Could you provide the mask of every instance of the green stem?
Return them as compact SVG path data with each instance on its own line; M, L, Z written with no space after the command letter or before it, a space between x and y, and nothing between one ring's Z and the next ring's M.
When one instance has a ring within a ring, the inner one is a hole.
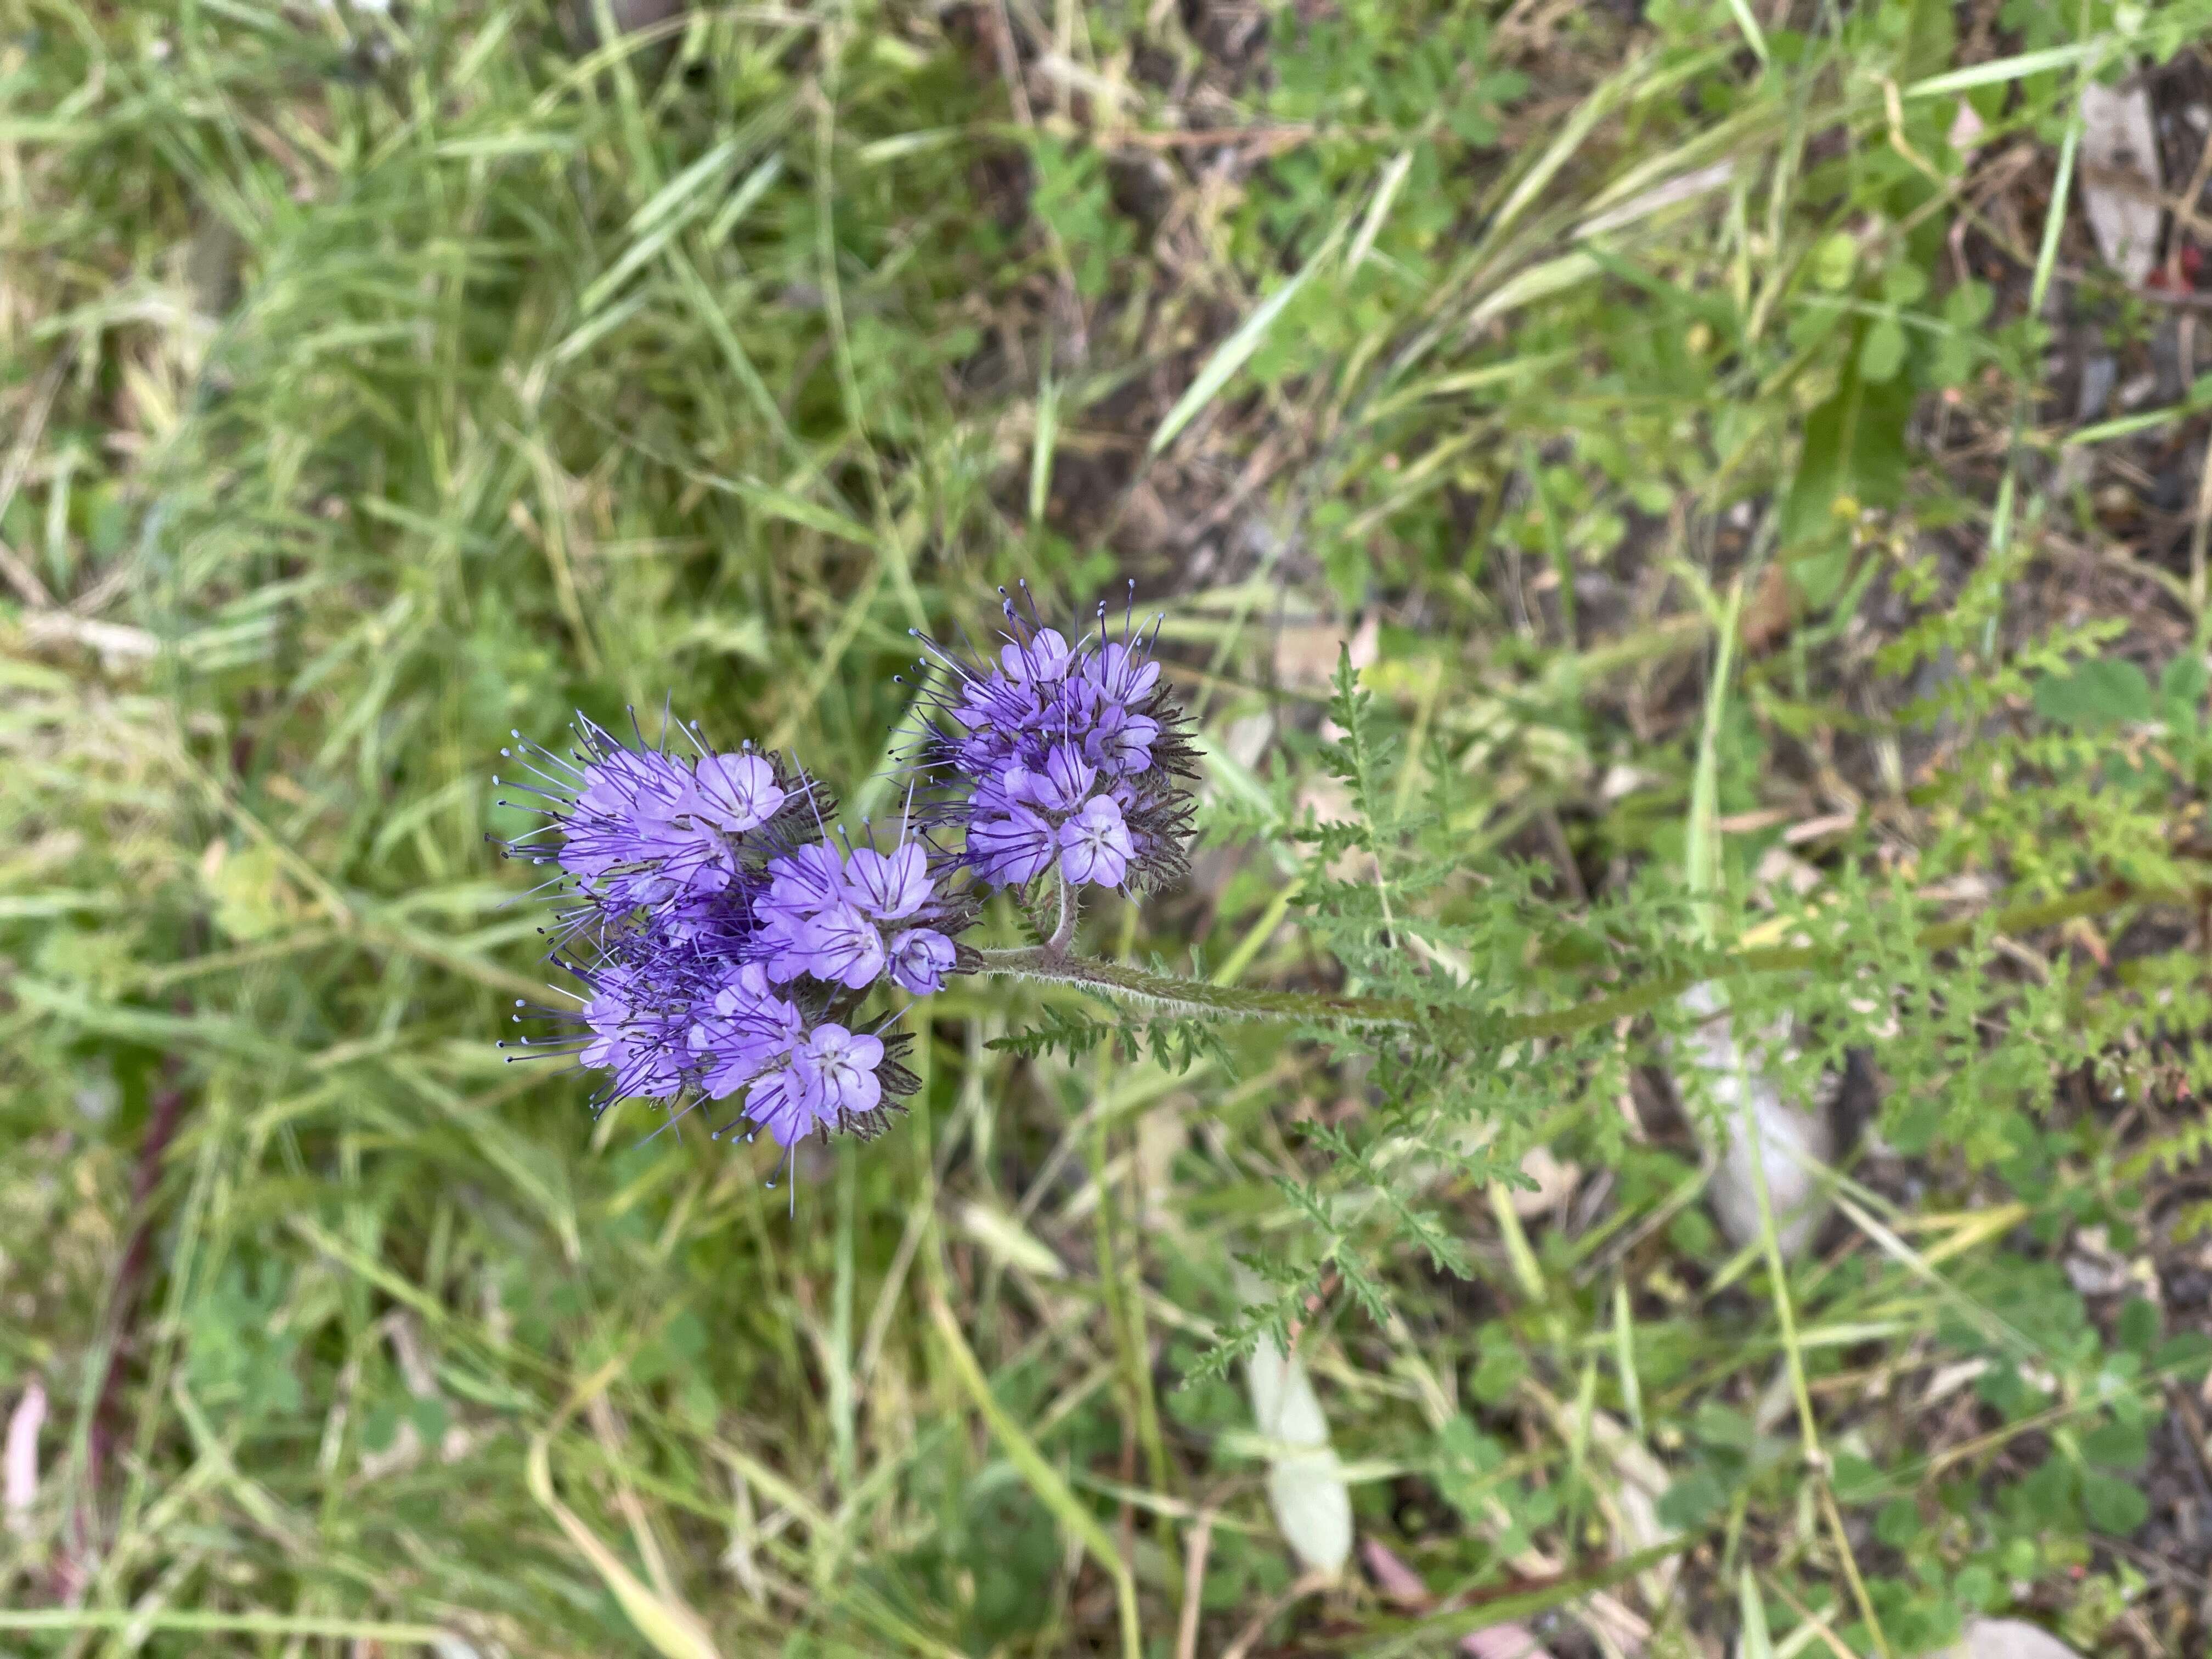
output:
M1047 945L981 951L981 973L1071 985L1183 1012L1213 1013L1234 1018L1340 1020L1353 1023L1409 1024L1422 1010L1413 1000L1255 989L1182 979L1055 951Z
M1235 1018L1346 1022L1349 1024L1410 1024L1426 1015L1461 1014L1407 998L1267 990L1212 984L1067 954L1047 945L981 951L981 973L1070 985L1171 1011ZM1634 987L1555 1010L1499 1016L1489 1030L1503 1042L1564 1036L1658 1008L1699 981L1754 973L1801 971L1821 966L1830 954L1814 947L1766 946L1740 951L1702 970L1677 969ZM2133 901L2195 902L2203 890L2146 890L2115 879L2052 900L2014 905L1980 917L1930 925L1916 934L1916 944L1927 951L1954 948L1969 940L1982 925L2003 934L2026 933L2111 911Z

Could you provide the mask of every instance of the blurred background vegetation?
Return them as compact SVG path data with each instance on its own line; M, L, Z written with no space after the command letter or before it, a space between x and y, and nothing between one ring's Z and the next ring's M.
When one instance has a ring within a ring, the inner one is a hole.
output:
M2036 1066L1948 1072L1941 1099L1852 1066L1800 1091L1858 1195L1784 1269L1772 1226L1733 1227L1714 1139L1649 1065L1584 1078L1517 1129L1526 1188L1445 1182L1436 1200L1473 1276L1385 1250L1395 1311L1382 1324L1317 1299L1289 1368L1334 1457L1317 1475L1257 1429L1246 1370L1199 1375L1243 1295L1235 1254L1294 1247L1313 1127L1357 1123L1362 1062L1261 1031L1181 1072L1105 1048L1073 1061L993 1048L1036 1005L973 982L930 1006L912 1116L879 1143L801 1158L793 1213L764 1158L618 1109L593 1125L575 1079L502 1063L491 1043L546 978L526 881L485 848L501 744L661 707L800 754L861 812L886 804L913 629L987 630L1003 582L1078 611L1134 581L1203 729L1212 840L1186 889L1097 920L1095 945L1251 983L1330 982L1331 962L1289 905L1311 844L1247 836L1345 808L1315 756L1340 643L1411 757L1455 784L1450 859L1528 887L1561 925L1656 872L1701 870L1741 916L1879 871L1946 914L2111 881L2166 890L2203 817L2212 283L2212 6L1982 0L1173 0L683 5L648 0L0 0L0 1407L9 1417L0 1651L1069 1655L1170 1654L1919 1654L2005 1614L2100 1654L2201 1656L2212 1638L2212 1475L2199 1336L2212 1321L2202 911L2149 906L1981 941L1972 971L2112 992ZM1348 1491L1360 1552L1332 1574L1296 1513L1311 1487Z

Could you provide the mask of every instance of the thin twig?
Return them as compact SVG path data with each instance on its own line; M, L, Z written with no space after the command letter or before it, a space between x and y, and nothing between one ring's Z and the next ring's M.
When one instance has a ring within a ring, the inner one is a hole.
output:
M1218 1510L1210 1504L1200 1510L1186 1540L1183 1602L1178 1629L1176 1659L1197 1659L1197 1644L1202 1613L1202 1595L1206 1568L1210 1551L1211 1534Z
M1260 1607L1222 1654L1220 1659L1245 1659L1269 1624L1300 1600L1331 1587L1336 1582L1334 1574L1315 1569L1301 1576L1274 1598Z

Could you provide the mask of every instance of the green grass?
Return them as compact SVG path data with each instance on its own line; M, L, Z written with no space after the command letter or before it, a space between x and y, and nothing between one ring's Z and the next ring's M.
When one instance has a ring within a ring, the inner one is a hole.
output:
M2100 1652L2201 1651L2201 1573L2145 1464L2154 1435L2203 1436L2182 1310L2069 1284L2069 1258L2142 1285L2185 1263L2205 994L2186 911L2138 902L2197 882L2172 846L2202 828L2204 574L2131 481L2204 453L2204 398L2069 453L2037 313L2051 287L2130 376L2171 313L2101 272L2071 204L2075 88L2127 51L2202 69L2203 4L2155 6L2126 41L2111 9L1735 3L1620 9L1355 4L1253 15L1189 7L722 8L582 54L541 6L438 0L403 10L0 0L0 1401L47 1394L36 1501L0 1541L0 1652L696 1654L1426 1652L1487 1617L1539 1620L1554 1653L1721 1651L1756 1603L1776 1653L1925 1651L1977 1608L2033 1616ZM1360 787L1402 820L1451 784L1438 858L1538 922L1492 933L1471 887L1438 902L1431 949L1530 1012L1687 965L1693 939L1792 944L1774 854L1849 901L1973 877L2030 906L2097 880L2132 908L1893 968L1931 1011L1881 1052L1899 1079L1823 1254L1726 1243L1705 1212L1698 1137L1651 1103L1649 1032L1558 1054L1493 1126L1513 1158L1540 1143L1583 1176L1571 1200L1521 1215L1501 1186L1436 1175L1425 1199L1469 1279L1396 1244L1371 1182L1330 1175L1311 1123L1359 1124L1365 1059L1250 1028L1183 1071L1104 1047L1073 1061L992 1048L1039 1006L1001 982L962 981L919 1028L912 1115L881 1141L800 1158L796 1193L763 1190L766 1159L624 1108L592 1123L580 1085L492 1048L546 976L523 877L488 849L501 744L635 708L794 749L861 813L886 807L913 629L986 628L1001 582L1079 607L1128 576L1154 596L1207 742L1209 813L1225 854L1138 915L1098 916L1093 948L1261 987L1368 971L1316 895L1344 848L1287 835L1295 804L1349 811L1314 741L1340 637L1372 642L1363 679L1406 764ZM1251 1294L1240 1254L1315 1268L1315 1187L1393 1299L1379 1323L1333 1291L1298 1334L1366 1537L1480 1605L1418 1626L1364 1581L1304 1580L1279 1534L1242 1372L1202 1363ZM1963 97L1986 125L1974 157L1948 144Z

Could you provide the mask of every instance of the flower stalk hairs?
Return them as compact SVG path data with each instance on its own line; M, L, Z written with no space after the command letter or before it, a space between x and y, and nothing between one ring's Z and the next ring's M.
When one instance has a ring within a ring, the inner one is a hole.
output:
M543 888L558 904L551 960L577 981L573 1007L537 1010L554 1028L514 1045L601 1073L592 1107L640 1096L663 1102L673 1118L704 1104L719 1121L714 1133L765 1131L787 1151L811 1133L874 1136L918 1083L903 1065L891 994L926 998L957 975L986 973L1059 981L1169 1007L1230 1014L1327 1012L1328 998L1224 990L1079 957L1070 951L1085 899L1103 891L1142 896L1185 872L1195 760L1183 714L1152 654L1158 632L1109 624L1102 605L1091 630L1073 641L1006 599L1000 645L990 654L956 653L927 638L922 724L907 750L908 800L895 829L864 824L857 840L830 828L836 805L824 786L781 755L711 748L697 726L665 725L661 743L625 739L579 715L565 754L514 738L526 777L501 779L543 823L502 849L552 872ZM981 951L962 941L993 890L1008 892L1037 932L1034 945Z

